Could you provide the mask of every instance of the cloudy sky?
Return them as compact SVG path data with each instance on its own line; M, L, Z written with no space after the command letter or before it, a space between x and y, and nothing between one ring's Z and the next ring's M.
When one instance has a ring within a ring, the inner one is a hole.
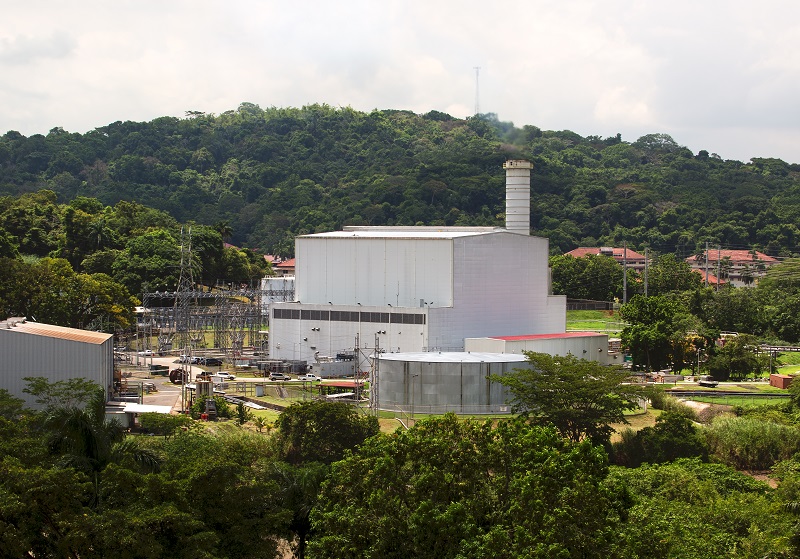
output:
M620 133L627 142L649 133L666 133L695 152L703 149L727 159L746 161L753 157L777 157L800 164L800 4L791 1L693 0L534 0L489 2L468 0L348 0L330 1L216 0L27 0L4 3L0 25L0 134L13 129L30 136L58 126L81 133L118 120L146 121L164 115L183 116L188 109L218 114L246 102L281 107L320 103L368 111L375 108L407 109L420 113L435 109L462 118L479 111L496 113L500 120L605 137Z

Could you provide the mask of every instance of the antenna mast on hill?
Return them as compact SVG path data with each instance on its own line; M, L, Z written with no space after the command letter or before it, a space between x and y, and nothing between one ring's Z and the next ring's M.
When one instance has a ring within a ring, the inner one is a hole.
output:
M475 73L475 116L480 115L479 96L479 78L480 66L474 67Z

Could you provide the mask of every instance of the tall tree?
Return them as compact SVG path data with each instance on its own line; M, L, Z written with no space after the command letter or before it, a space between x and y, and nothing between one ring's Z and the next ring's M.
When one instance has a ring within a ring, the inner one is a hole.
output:
M612 423L627 423L624 412L638 407L643 394L640 387L625 382L629 376L628 372L617 366L607 366L594 361L579 359L570 354L566 356L553 356L541 353L525 352L529 368L516 370L504 375L492 375L489 379L510 388L512 411L524 417L533 424L554 426L561 435L575 442L587 439L598 444L607 443L613 431Z
M89 475L94 487L94 506L100 507L100 478L103 471L112 462L126 462L148 471L158 471L161 462L154 453L141 447L132 439L125 439L125 434L120 424L116 421L108 421L105 417L105 397L102 389L98 389L90 398L85 408L73 407L55 407L48 410L44 425L48 435L48 448L53 455L58 457L60 465L70 467Z
M553 430L534 426L520 419L502 421L494 428L491 423L462 420L450 415L421 422L411 429L369 439L359 451L332 465L332 472L311 515L315 536L309 544L310 558L353 558L363 557L441 559L468 557L478 559L499 559L525 557L608 557L614 540L614 525L624 507L624 492L616 492L603 483L608 471L604 451L586 442L576 444L563 439Z
M315 462L329 464L343 458L346 452L355 448L369 438L380 431L376 417L359 414L357 410L348 404L318 400L308 402L295 403L282 412L276 421L277 433L277 443L285 460L292 464Z
M636 295L620 309L620 315L629 324L623 328L621 336L623 345L631 352L634 367L650 371L662 369L675 363L676 344L683 345L689 328L694 324L684 304L677 298L671 295L651 296Z

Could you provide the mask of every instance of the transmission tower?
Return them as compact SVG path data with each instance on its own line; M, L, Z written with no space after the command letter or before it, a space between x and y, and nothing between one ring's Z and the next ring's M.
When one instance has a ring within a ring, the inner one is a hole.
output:
M481 67L478 66L474 67L475 73L475 116L478 116L480 114L479 95L479 74Z
M180 252L181 256L179 281L174 304L175 328L175 342L180 349L191 349L191 320L193 303L194 285L192 267L191 238L191 226L185 234L182 226Z

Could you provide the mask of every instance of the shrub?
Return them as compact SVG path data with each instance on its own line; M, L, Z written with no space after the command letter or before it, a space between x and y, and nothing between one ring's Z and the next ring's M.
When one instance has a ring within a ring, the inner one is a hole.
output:
M677 413L697 422L697 415L695 410L680 400L668 394L663 389L653 388L648 391L648 397L652 408L667 412L672 412Z
M711 455L729 466L742 470L765 470L770 468L778 461L788 459L800 449L800 431L794 426L782 425L748 417L717 418L705 431Z
M658 418L655 426L645 428L637 432L627 430L622 432L620 441L612 445L612 459L615 464L631 467L637 467L645 462L654 464L673 461L679 458L698 458L704 461L708 459L708 449L704 439L690 419L680 413L668 412Z
M217 413L217 417L222 418L230 418L231 416L230 406L226 400L219 396L214 396L213 399L216 404ZM198 397L191 407L190 411L193 419L199 419L202 413L205 413L205 401L209 398L204 395L199 397Z
M241 402L236 405L237 424L242 425L252 419L253 415L251 411L244 405L245 404Z
M191 424L191 420L188 416L182 415L173 415L149 412L141 415L139 420L142 430L156 434L161 435L167 438L175 434L176 431Z

